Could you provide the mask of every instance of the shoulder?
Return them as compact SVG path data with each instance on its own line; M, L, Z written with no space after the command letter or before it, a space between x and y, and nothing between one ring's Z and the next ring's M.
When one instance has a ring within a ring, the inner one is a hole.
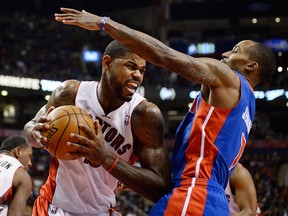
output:
M69 88L78 89L79 86L81 82L77 80L67 80L63 82L62 86L60 86L61 89L61 87L65 89Z
M48 107L53 106L57 107L63 105L74 105L75 97L77 93L79 86L81 82L77 80L66 80L54 90L49 99L48 103Z
M32 181L30 176L27 171L25 171L23 167L19 167L16 171L14 175L13 182L13 187L16 188L20 186L23 186L28 188L26 189L30 190L32 187Z
M67 90L71 91L76 90L78 89L81 82L77 80L67 80L63 82L62 83L62 84L57 87L54 91L56 93L60 93L64 91L69 91Z
M134 118L134 116L143 117L148 117L157 116L162 117L162 114L158 106L151 102L146 101L148 100L144 100L140 102L135 108L132 115Z
M143 132L144 128L148 130L153 130L157 128L157 130L162 130L164 123L164 119L162 113L158 107L153 103L146 101L148 100L144 100L136 106L132 114L132 118L131 119L132 123L132 127L135 133L135 130L139 129Z

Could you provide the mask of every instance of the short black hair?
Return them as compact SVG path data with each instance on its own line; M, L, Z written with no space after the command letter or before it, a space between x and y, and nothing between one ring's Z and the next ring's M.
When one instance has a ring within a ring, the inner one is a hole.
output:
M112 60L116 58L120 58L125 56L127 53L131 53L126 47L116 40L114 40L110 43L109 43L104 52L104 55L108 55L110 56Z
M10 136L3 140L2 145L1 143L0 151L1 151L5 150L10 152L14 149L18 147L21 147L19 148L24 149L28 147L28 145L25 140L22 136L15 135L11 135L13 136Z
M255 43L250 49L250 58L258 62L260 71L260 82L264 81L270 78L276 70L276 57L274 53L270 48L259 42L255 41L253 42Z

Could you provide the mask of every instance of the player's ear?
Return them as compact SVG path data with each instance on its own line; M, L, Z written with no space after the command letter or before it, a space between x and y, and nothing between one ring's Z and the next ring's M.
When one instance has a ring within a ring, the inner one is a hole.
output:
M17 147L12 150L12 151L14 155L15 158L17 159L21 156L22 152L21 148L19 147Z
M109 68L109 66L112 61L111 57L108 55L104 55L102 59L102 66L105 71L110 71Z
M247 65L246 68L247 71L252 72L256 71L258 69L259 65L256 61L253 61Z

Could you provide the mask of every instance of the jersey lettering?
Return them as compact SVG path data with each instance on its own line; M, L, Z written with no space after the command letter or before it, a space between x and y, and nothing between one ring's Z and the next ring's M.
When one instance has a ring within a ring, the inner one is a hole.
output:
M8 169L13 165L7 161L0 161L0 166L6 169Z
M123 136L118 132L116 128L112 127L109 123L106 122L102 119L97 116L96 115L96 119L99 121L100 127L101 125L103 135L105 142L111 146L117 153L118 155L122 155L132 148L132 145L129 143L124 144L125 140L124 136ZM92 167L94 168L98 168L100 165L92 162L85 158L84 161L84 163L88 164Z
M106 140L104 141L110 142L114 139L117 134L117 130L114 128L113 128L109 129L109 130L106 134L104 138Z
M99 118L97 118L99 122L100 126L101 124L102 129L102 133L105 133L106 129L111 127L112 126L108 123Z
M131 144L127 144L125 145L120 149L116 152L120 155L124 154L127 150L131 149L132 145Z
M242 119L243 119L246 125L247 129L247 130L248 135L252 126L252 122L250 116L249 110L247 106L245 110L245 111L242 115Z
M105 142L111 146L119 155L121 155L125 154L128 150L132 148L132 145L128 143L125 143L125 137L120 134L116 128L115 128L105 121L97 116L96 115L96 119L99 121L100 127L101 125L103 135Z
M121 134L117 134L119 135L113 140L113 142L109 145L114 148L115 151L117 151L121 145L122 145L125 140L123 136Z

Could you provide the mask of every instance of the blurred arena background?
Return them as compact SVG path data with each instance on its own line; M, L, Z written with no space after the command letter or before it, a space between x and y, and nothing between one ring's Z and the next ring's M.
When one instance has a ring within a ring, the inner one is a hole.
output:
M156 37L173 48L185 53L195 56L210 56L220 59L222 52L230 50L235 43L243 39L253 39L263 42L274 50L277 60L277 70L274 76L266 83L257 87L255 93L257 100L257 112L256 117L247 147L241 159L242 164L252 173L256 186L259 205L265 216L287 216L288 208L288 73L288 9L284 1L275 1L259 0L255 1L241 0L141 0L137 1L129 0L82 1L78 0L0 0L0 137L1 141L6 137L12 134L21 134L24 124L32 118L40 107L46 103L47 97L59 82L69 79L90 80L98 80L101 73L101 64L100 60L105 47L112 39L103 32L92 32L71 26L62 25L54 21L54 14L63 6L86 10L101 15L109 16L113 19L129 26L145 32ZM159 106L164 116L166 125L165 134L165 143L170 152L172 150L175 131L199 87L197 84L192 84L174 74L149 64L140 93ZM152 204L131 191L123 191L118 194L118 200L117 209L125 215L147 215ZM40 187L46 179L49 163L49 155L44 150L35 150L34 166L30 173L35 186L27 207L27 215L31 214L30 209Z

